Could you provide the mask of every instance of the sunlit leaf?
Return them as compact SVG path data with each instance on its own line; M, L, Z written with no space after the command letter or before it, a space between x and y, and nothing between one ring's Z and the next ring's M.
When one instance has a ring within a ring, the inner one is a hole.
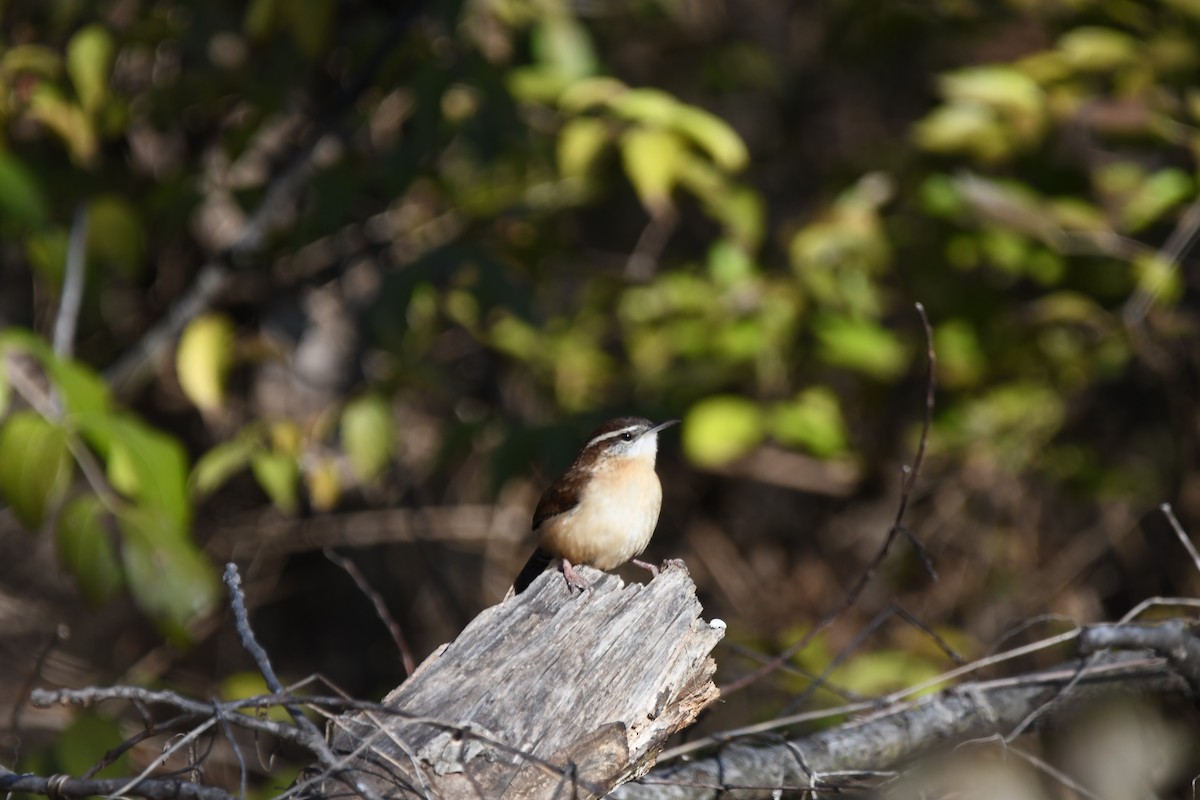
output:
M299 509L298 481L300 475L299 466L294 456L268 452L255 454L251 460L251 468L257 482L278 509L288 514L295 514Z
M60 561L74 577L84 597L91 603L100 604L112 598L124 583L121 565L114 543L117 534L116 523L102 502L95 495L87 494L74 499L65 506L58 520L56 545Z
M1000 124L993 110L978 105L950 105L939 107L918 122L913 129L913 138L918 146L935 153L965 153L974 155L985 161L994 161L1011 153L1015 146Z
M749 160L749 152L744 142L732 127L718 116L698 107L680 104L673 112L673 122L676 129L697 143L719 167L730 172L738 171L745 167Z
M1076 70L1102 72L1109 71L1135 62L1138 58L1138 49L1137 40L1122 32L1109 28L1095 26L1075 28L1069 31L1058 40L1058 48L1069 65Z
M597 61L590 35L585 27L571 15L562 12L542 15L531 31L530 38L531 51L538 62L551 68L568 83L593 75L597 68Z
M135 501L139 507L161 513L170 521L172 529L186 531L190 525L192 507L187 492L188 469L186 452L178 440L128 414L93 414L80 418L80 426L87 438L100 451L106 462L108 478L113 487Z
M187 531L177 527L175 522L163 513L143 508L127 508L121 513L118 521L122 535L121 555L128 585L139 608L154 621L162 634L176 646L190 644L193 624L213 609L219 597L219 586L214 568L190 539Z
M619 141L626 173L644 206L653 214L660 213L671 205L670 196L678 177L678 170L684 150L684 144L676 134L659 128L635 127L623 133Z
M766 426L763 412L756 403L746 398L730 395L707 398L692 406L684 416L682 432L682 443L685 454L697 465L708 467L720 466L744 456L761 443L766 434Z
M603 76L581 79L574 83L562 93L558 100L560 108L569 113L577 113L608 103L618 96L629 90L625 84L614 78Z
M49 47L33 44L25 44L6 48L0 56L0 73L6 73L10 76L24 72L36 74L44 78L56 78L62 69L62 59L57 51Z
M198 500L202 499L210 495L236 474L249 467L252 457L256 454L265 451L261 426L252 424L241 431L232 439L214 446L199 458L193 468L189 480L189 488L193 497Z
M819 457L829 457L843 452L848 445L847 434L838 398L828 387L816 386L802 391L792 400L778 403L771 408L769 416L769 429L774 438L784 444L800 447Z
M68 445L68 434L33 411L21 410L13 413L0 424L0 495L23 525L32 530L39 529L47 513L60 501L70 484L74 464Z
M335 509L341 497L341 472L336 461L331 458L317 458L306 464L304 475L310 505L314 511L323 512Z
M103 103L107 97L109 75L114 55L115 45L109 32L99 24L92 24L76 32L68 43L66 51L66 68L84 111L94 113Z
M1137 232L1157 221L1169 210L1193 196L1195 192L1195 184L1189 175L1181 169L1167 168L1155 172L1142 182L1128 199L1122 211L1122 217L1125 229L1131 232Z
M592 168L610 140L607 123L597 118L591 117L577 117L567 121L559 133L557 144L557 155L559 170L565 177L584 177Z
M176 369L180 387L191 402L203 411L215 411L224 405L226 384L229 373L234 364L236 344L233 322L227 317L216 313L209 313L198 317L188 324L181 335L176 353Z
M66 146L73 162L89 167L94 161L100 147L95 124L85 113L81 107L67 100L54 88L46 84L41 84L33 91L29 105L30 115L58 135Z
M396 438L396 428L389 403L381 395L371 394L353 400L346 405L341 418L341 440L355 478L361 483L369 483L381 474L391 462L394 454Z
M948 388L961 388L976 385L986 374L988 363L974 327L970 321L965 319L952 319L939 322L934 331L934 343L937 356L937 377L939 384Z
M235 672L221 681L219 691L220 696L223 700L232 701L264 696L272 694L264 678L259 672ZM266 710L265 718L280 722L290 723L292 719L290 714L282 705L276 704ZM239 709L240 713L257 716L262 713L261 708L251 707Z
M1138 289L1156 302L1168 306L1175 304L1182 296L1184 288L1183 278L1177 265L1162 257L1156 252L1141 255L1132 261L1133 273Z
M825 363L859 372L881 380L894 380L907 370L908 351L892 332L869 320L827 315L822 315L814 320L814 329L819 345L819 355Z

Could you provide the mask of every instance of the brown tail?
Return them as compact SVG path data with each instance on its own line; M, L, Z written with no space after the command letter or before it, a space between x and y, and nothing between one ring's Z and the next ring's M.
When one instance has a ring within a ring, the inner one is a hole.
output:
M522 592L542 573L553 557L550 552L539 547L535 550L518 575L513 584L513 593L518 594Z

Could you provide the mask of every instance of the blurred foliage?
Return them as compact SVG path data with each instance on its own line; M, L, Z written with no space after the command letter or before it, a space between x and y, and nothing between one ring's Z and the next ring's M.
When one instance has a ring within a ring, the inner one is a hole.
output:
M357 509L491 501L522 480L563 467L591 423L620 412L679 418L696 510L738 530L737 545L763 574L785 581L810 548L841 557L848 544L822 517L800 538L794 508L765 523L737 502L745 483L714 490L707 473L737 474L757 454L785 451L822 468L856 464L860 499L912 454L922 410L926 342L912 303L922 301L933 323L939 386L929 469L981 539L950 554L1000 553L978 589L1011 599L1037 537L996 509L1028 508L1027 497L1076 497L1149 509L1169 499L1187 515L1200 513L1194 417L1198 314L1190 251L1196 231L1200 14L1192 1L942 2L865 10L852 0L743 12L733 4L594 4L549 0L431 2L398 12L385 4L60 1L0 5L0 326L0 411L0 495L23 527L55 538L60 561L93 603L128 593L171 642L184 645L220 596L205 541L240 511L319 518ZM87 210L85 288L74 357L50 348L77 210ZM213 264L223 267L222 291L139 371L118 369L160 320L171 316ZM880 650L843 668L861 692L892 685L879 674L924 676L930 660L906 650Z

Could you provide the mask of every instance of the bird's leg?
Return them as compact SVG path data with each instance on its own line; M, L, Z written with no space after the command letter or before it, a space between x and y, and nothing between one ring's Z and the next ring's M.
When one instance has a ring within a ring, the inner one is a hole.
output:
M659 567L635 558L630 562L651 572L653 578L658 576L660 571Z
M576 572L568 559L564 557L562 560L562 572L569 586L583 591L591 587L589 582Z

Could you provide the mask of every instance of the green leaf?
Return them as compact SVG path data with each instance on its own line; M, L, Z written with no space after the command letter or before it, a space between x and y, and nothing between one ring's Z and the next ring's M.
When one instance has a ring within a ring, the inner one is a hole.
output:
M945 74L939 79L939 86L944 96L954 104L964 106L976 105L998 109L1009 115L1036 120L1040 119L1044 100L1042 90L1035 81L1015 68L1007 65L985 65L965 68Z
M0 428L0 496L8 503L17 519L26 527L32 530L40 528L47 513L57 505L70 485L73 471L73 461L68 445L68 434L61 428L48 422L35 412L22 409L10 415Z
M49 212L46 199L37 180L20 159L10 153L0 150L0 218L11 221L27 228L38 228L46 224Z
M138 607L155 622L160 632L173 644L180 646L190 644L192 626L215 607L219 594L219 586L214 569L188 536L188 532L165 514L144 508L129 508L121 513L119 521L123 545L121 551L127 581Z
M940 323L935 330L934 342L937 359L939 383L948 388L960 389L978 384L986 374L987 366L987 359L971 322L964 319L951 319Z
M597 60L590 36L586 28L573 17L565 13L552 13L541 16L531 29L530 40L531 50L536 60L541 64L548 67L567 84L594 75L597 70Z
M171 523L171 528L186 531L190 525L192 508L187 492L187 456L180 441L127 414L92 414L80 418L80 428L106 460L108 478L113 487L132 499L143 509L162 513Z
M1013 151L1015 144L1006 133L995 112L991 109L976 105L948 105L938 107L914 125L912 136L918 146L931 152L949 154L966 153L988 162L1003 158Z
M1187 173L1177 168L1166 168L1154 173L1140 183L1126 202L1121 214L1125 229L1129 232L1138 232L1157 221L1169 210L1193 196L1195 189L1194 183Z
M343 412L341 419L341 440L350 464L352 473L360 483L368 483L376 478L389 465L394 454L396 439L396 429L390 406L384 398L378 395L368 395L349 402Z
M264 678L260 673L246 671L231 674L220 682L219 694L222 699L228 701L243 700L272 694ZM266 718L283 723L291 723L292 719L289 712L281 705L275 705L266 710ZM257 715L261 713L260 709L248 707L238 711L248 715Z
M567 177L582 177L588 174L595 164L610 139L607 123L594 117L577 117L566 122L561 129L557 142L557 159L560 173Z
M905 347L892 332L869 320L827 315L823 315L814 319L814 329L819 345L819 355L825 363L859 372L880 380L889 381L898 378L907 368L908 355Z
M234 475L248 467L253 457L264 450L264 444L261 425L253 424L247 426L232 439L215 446L200 457L193 468L189 481L189 488L194 499L198 501L213 493Z
M1063 35L1058 42L1058 48L1069 66L1079 71L1098 72L1105 72L1138 62L1138 44L1136 39L1122 32L1108 28L1094 26L1076 28Z
M224 405L227 379L235 361L235 333L232 321L224 315L211 313L196 317L183 331L176 352L176 368L178 380L184 393L193 404L202 411L216 411Z
M11 46L0 55L0 76L9 82L16 73L28 72L49 79L56 78L61 71L62 61L57 51L45 46L33 44Z
M106 413L111 409L112 403L111 391L102 378L89 367L77 361L55 357L47 350L48 358L43 359L43 364L62 399L68 420L85 415Z
M106 752L119 746L125 739L116 721L100 715L95 711L84 711L76 716L54 741L54 754L57 768L67 775L80 775L102 759ZM129 774L129 754L124 754L96 774L95 778L107 778Z
M99 604L111 599L124 583L121 565L112 541L116 534L116 525L105 506L95 495L88 494L79 497L67 504L59 518L56 543L60 561L75 578L83 596L92 604Z
M755 402L741 396L725 395L711 397L696 404L685 414L682 430L682 443L685 454L696 464L705 467L716 467L733 461L747 454L760 444L765 436L766 430L763 412Z
M35 88L30 98L29 109L30 116L40 122L55 133L65 144L73 161L78 164L88 166L94 162L100 148L95 123L86 115L81 107L65 99L54 87L44 83Z
M85 415L107 413L111 406L111 390L99 375L89 367L77 361L57 357L47 342L31 332L16 328L6 331L0 341L0 351L7 348L26 353L39 361L62 400L68 420Z
M837 396L828 387L816 386L802 391L793 400L777 404L771 410L769 418L770 433L783 444L802 447L818 457L826 458L843 452L847 446L847 434Z
M277 508L288 514L295 514L299 509L298 487L299 467L295 457L283 454L264 452L255 455L251 460L251 468L258 483Z
M107 87L115 48L111 35L101 25L93 24L80 29L69 41L66 51L66 68L83 109L91 115L104 103L108 93Z
M685 149L682 140L675 134L664 129L648 127L634 127L623 134L619 140L625 171L642 203L652 215L660 214L671 206L670 194L678 179L679 169Z
M743 169L749 161L749 151L741 138L728 123L719 117L699 107L681 104L674 109L673 120L675 128L698 144L720 168L728 172L733 172Z

